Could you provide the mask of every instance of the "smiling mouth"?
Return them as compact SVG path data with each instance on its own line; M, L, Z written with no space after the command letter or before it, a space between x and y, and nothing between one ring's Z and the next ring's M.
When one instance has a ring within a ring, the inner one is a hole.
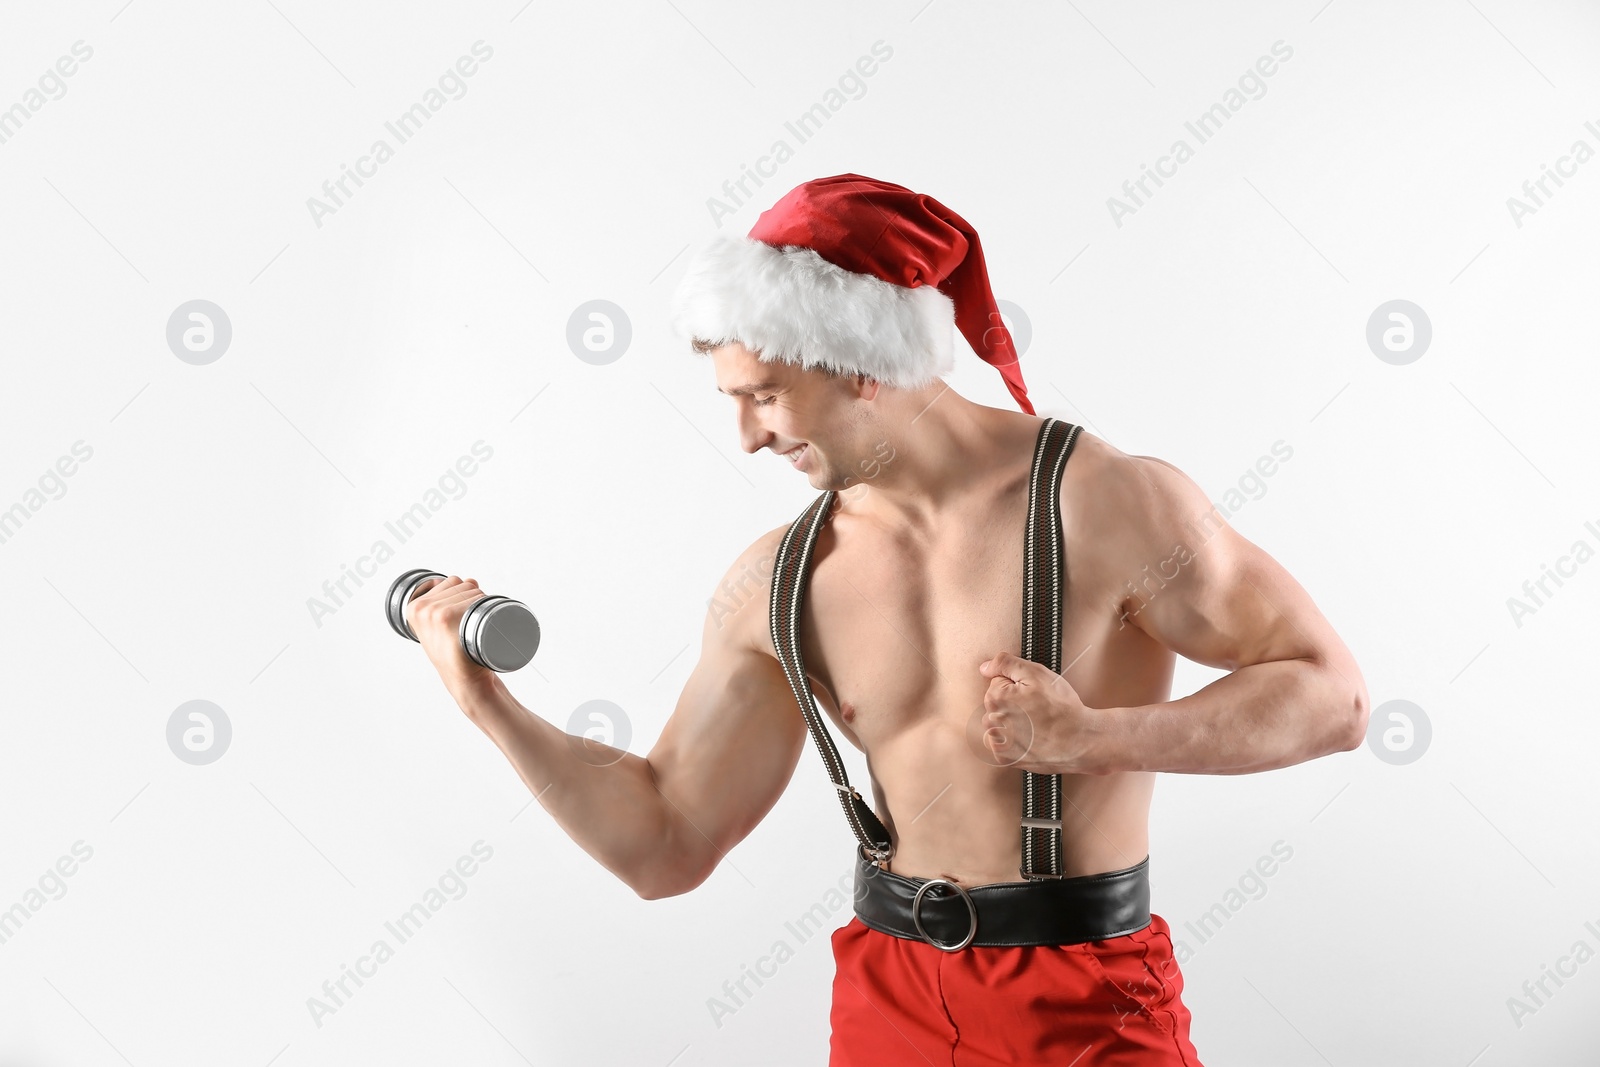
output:
M780 454L785 458L793 465L798 463L805 455L809 446L803 445Z

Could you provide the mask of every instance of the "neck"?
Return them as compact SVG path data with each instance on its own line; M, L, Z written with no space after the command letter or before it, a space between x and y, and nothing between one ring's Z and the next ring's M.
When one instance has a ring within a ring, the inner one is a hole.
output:
M925 390L908 391L893 397L880 416L884 439L893 450L892 459L880 466L876 477L862 479L866 490L858 497L862 510L898 527L937 528L948 513L994 485L1001 470L1028 458L1041 420L1034 416L973 403L939 382Z

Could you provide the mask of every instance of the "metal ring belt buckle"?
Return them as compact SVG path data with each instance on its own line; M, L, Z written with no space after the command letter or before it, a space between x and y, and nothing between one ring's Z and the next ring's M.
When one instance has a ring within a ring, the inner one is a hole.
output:
M967 891L960 885L946 878L938 877L924 882L917 891L912 902L912 918L918 934L929 944L943 951L950 952L959 951L969 945L975 936L977 928L978 918L975 905ZM919 915L920 904L925 893L935 884L942 884L954 888L964 901L970 916L970 928L965 937L955 945L942 944L931 937L924 928Z

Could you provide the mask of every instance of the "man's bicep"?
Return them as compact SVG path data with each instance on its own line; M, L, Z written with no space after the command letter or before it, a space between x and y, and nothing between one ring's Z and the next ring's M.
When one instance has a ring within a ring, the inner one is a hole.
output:
M1302 586L1267 553L1236 532L1193 481L1172 465L1142 457L1130 457L1138 469L1128 487L1138 503L1125 513L1130 527L1122 568L1131 572L1124 608L1129 621L1166 647L1195 662L1230 671L1255 663L1289 659L1332 659L1344 651L1341 643Z
M798 763L806 736L804 722L778 660L748 641L748 620L730 620L709 612L703 634L701 654L658 741L648 755L659 789L680 818L676 828L684 858L699 857L691 866L702 880L728 851L752 831L781 796ZM764 610L765 603L755 599L741 610Z

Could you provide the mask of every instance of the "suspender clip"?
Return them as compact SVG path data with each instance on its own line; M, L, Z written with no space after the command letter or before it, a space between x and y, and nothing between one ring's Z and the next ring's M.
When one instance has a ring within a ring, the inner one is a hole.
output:
M888 871L888 863L891 856L890 851L873 848L868 848L864 843L859 846L862 855L870 861L872 865L882 870Z

